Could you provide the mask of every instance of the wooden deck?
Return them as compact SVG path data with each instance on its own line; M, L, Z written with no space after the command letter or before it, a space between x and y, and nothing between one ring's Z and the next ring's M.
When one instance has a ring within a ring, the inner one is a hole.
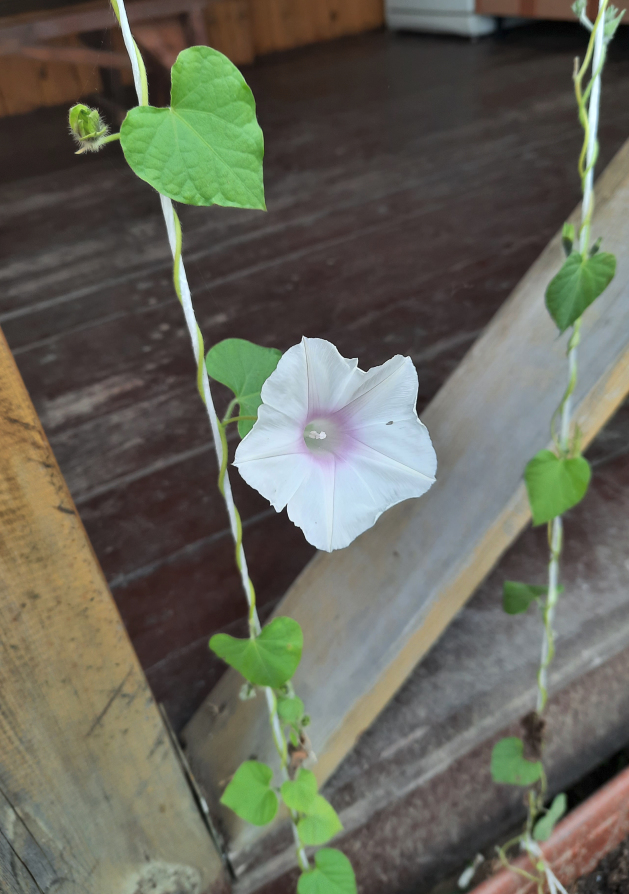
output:
M366 368L397 352L410 354L418 367L422 405L435 393L579 198L575 162L580 139L570 82L573 55L584 52L585 38L577 26L537 24L477 43L428 36L375 34L269 57L245 72L256 96L267 145L266 177L269 214L218 209L183 209L184 249L200 321L207 343L236 335L285 349L305 334L329 338ZM170 280L170 262L156 195L127 170L115 146L96 158L74 158L62 114L49 110L43 115L0 121L1 322L154 691L180 729L223 670L207 651L208 636L219 630L238 631L243 623L243 603L229 548L225 514L214 487L215 467L204 416L196 395L190 349ZM299 531L233 478L245 525L245 544L264 613L268 613L313 553ZM607 69L601 133L601 168L629 133L629 61L626 38L620 34ZM622 412L605 434L613 453L628 447Z

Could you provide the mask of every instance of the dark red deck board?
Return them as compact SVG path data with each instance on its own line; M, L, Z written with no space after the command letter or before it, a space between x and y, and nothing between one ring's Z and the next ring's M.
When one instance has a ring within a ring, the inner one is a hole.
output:
M433 396L579 198L575 163L580 137L571 90L571 58L585 46L578 27L538 25L478 43L416 35L374 34L266 58L245 73L254 90L266 141L267 214L226 209L182 209L185 254L199 318L207 344L234 335L286 349L304 334L328 337L365 368L398 352L412 355L420 373L422 406ZM157 696L165 701L177 728L186 720L221 672L206 650L207 637L220 628L236 629L244 611L222 505L213 486L216 472L205 414L196 394L189 342L171 284L170 261L156 195L126 169L117 146L94 158L75 158L62 142L63 112L0 121L0 319ZM262 608L267 613L313 553L284 515L276 518L260 497L235 480L249 557ZM607 69L601 131L603 165L629 133L629 87L626 43L622 37ZM607 429L601 456L624 450L626 423ZM42 160L31 148L52 129L51 150Z

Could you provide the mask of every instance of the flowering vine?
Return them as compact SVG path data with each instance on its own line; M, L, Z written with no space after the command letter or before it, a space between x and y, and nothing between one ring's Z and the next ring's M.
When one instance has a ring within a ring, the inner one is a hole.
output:
M385 509L404 499L420 496L433 484L437 461L427 431L416 416L417 374L409 358L396 357L365 373L327 341L305 338L285 354L235 338L218 343L207 354L195 314L182 256L182 229L172 202L265 210L262 164L264 147L252 93L239 71L224 55L208 47L193 47L181 52L172 69L171 105L161 109L150 105L146 69L129 26L124 0L111 0L131 63L139 105L128 112L118 134L110 134L98 111L79 104L70 110L69 125L80 155L118 139L131 170L158 191L172 254L174 285L188 328L197 370L197 387L208 414L219 469L218 487L226 506L248 612L249 637L240 639L219 633L211 638L210 649L245 677L241 697L252 698L260 687L267 703L271 732L279 760L279 787L272 767L251 759L236 769L220 800L244 820L260 826L272 822L283 802L290 818L299 869L298 894L356 894L356 880L349 859L334 847L317 850L311 866L305 847L324 845L343 828L334 809L318 792L315 774L303 765L310 755L305 730L310 721L291 681L302 655L303 633L295 620L278 616L262 628L257 612L255 590L249 575L243 543L241 519L233 499L228 471L227 427L236 423L242 441L236 452L236 465L244 478L270 500L278 511L288 505L288 513L312 544L328 551L345 546L372 524ZM221 419L216 412L209 377L227 386L234 395Z
M543 449L527 463L524 477L534 525L547 525L549 548L548 583L542 587L507 580L503 586L503 608L510 614L524 613L534 602L539 606L543 627L541 655L537 679L536 709L523 720L529 756L525 756L525 742L518 737L503 738L493 748L490 768L494 781L527 788L527 818L524 831L497 851L502 863L535 884L539 893L568 894L543 857L539 843L549 838L555 825L567 808L566 796L561 792L545 807L548 786L542 758L545 728L543 714L548 700L548 671L554 656L554 622L559 597L564 588L559 584L560 560L563 544L563 514L581 501L587 492L591 476L590 464L581 454L580 431L572 426L572 397L577 383L578 355L583 313L609 285L615 274L616 262L614 255L600 250L600 238L591 245L591 229L594 206L593 176L598 153L597 139L602 73L608 44L613 37L623 14L602 0L594 24L586 15L586 0L577 0L572 9L591 35L583 62L575 59L573 78L579 118L584 134L578 165L583 197L580 226L565 223L561 238L567 259L546 289L546 306L561 335L569 330L567 346L568 382L561 401L551 420L552 449ZM528 871L510 864L506 853L516 845L530 856L532 870Z

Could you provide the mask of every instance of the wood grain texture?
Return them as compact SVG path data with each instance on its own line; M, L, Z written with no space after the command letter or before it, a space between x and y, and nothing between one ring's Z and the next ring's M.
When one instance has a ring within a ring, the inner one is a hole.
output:
M0 647L0 890L9 892L105 894L140 894L153 881L157 890L171 890L176 878L181 894L226 890L221 861L203 822L73 504L4 339L0 338L0 625L3 632Z
M542 300L546 285L562 263L560 235L556 236L423 414L438 453L438 482L424 498L396 506L346 550L316 556L275 611L296 618L304 629L305 653L294 681L312 719L312 745L319 759L314 769L321 783L328 778L531 517L521 475L527 459L548 444L549 420L566 384L566 336L559 338ZM618 257L618 274L610 287L585 316L575 407L585 446L589 443L629 392L629 259L623 249L629 239L629 146L627 142L598 183L594 231ZM229 670L184 732L192 768L217 803L222 783L249 754L274 761L262 700L243 702L237 698L242 678ZM261 833L224 811L220 814L230 833L232 850L240 859Z
M266 58L247 72L265 132L265 177L269 213L183 208L184 248L196 306L207 344L236 335L286 350L305 333L330 339L367 369L397 352L413 357L420 377L420 407L432 398L577 201L579 188L574 163L580 140L569 72L586 39L577 26L537 24L476 44L417 35L372 34ZM129 172L115 145L98 156L75 158L62 110L0 121L0 320L155 694L166 706L179 731L224 670L208 651L207 639L220 629L236 634L245 612L238 577L226 547L230 534L215 483L216 468L194 383L194 369L178 303L172 289L169 251L155 194ZM246 526L246 547L261 604L267 615L314 553L284 513L278 515L236 475L233 481ZM602 113L601 165L608 161L627 133L629 54L622 32L611 48ZM608 451L625 450L629 434L613 422Z

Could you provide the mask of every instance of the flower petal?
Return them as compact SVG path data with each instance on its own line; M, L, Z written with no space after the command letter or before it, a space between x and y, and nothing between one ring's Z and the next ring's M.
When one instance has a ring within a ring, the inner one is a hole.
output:
M333 457L329 463L310 463L307 474L288 502L287 508L288 516L294 524L301 528L307 541L319 549L329 551L338 548L335 542L335 518L334 507L335 473L336 462Z
M321 550L330 551L346 547L358 536L372 526L384 511L401 501L421 496L433 485L436 468L436 456L426 427L416 418L389 426L381 425L359 431L361 438L368 432L369 444L357 440L357 450L348 461L333 459L329 463L315 465L287 503L288 517L302 529L307 540ZM382 431L396 427L396 435L387 434L382 438Z
M243 478L271 502L276 511L281 511L308 473L309 461L308 449L304 443L302 426L297 422L273 407L262 405L258 412L258 419L253 428L239 445L236 451L234 462Z
M414 414L415 418L398 421L391 424L381 423L367 426L353 431L351 436L359 451L355 461L368 461L370 465L377 464L382 470L386 469L390 470L389 475L399 475L401 487L404 480L411 489L416 489L412 482L417 481L417 487L422 493L409 493L408 496L420 496L434 483L437 464L437 458L427 429ZM421 482L425 482L426 486L422 489Z
M302 423L306 418L308 410L308 394L306 362L302 343L292 347L282 355L275 370L264 383L261 390L261 398L264 405L271 407L296 421ZM259 420L252 430L254 432Z
M356 384L352 394L348 396L346 404L341 411L343 419L354 428L380 423L395 422L405 419L417 419L415 408L418 390L418 378L416 370L410 358L396 355L381 366L373 368L364 374L359 370L361 378Z
M357 369L358 359L344 359L333 344L323 339L303 337L301 344L304 354L308 383L308 416L312 417L321 413L330 414L344 406L348 395L353 389L354 377Z

